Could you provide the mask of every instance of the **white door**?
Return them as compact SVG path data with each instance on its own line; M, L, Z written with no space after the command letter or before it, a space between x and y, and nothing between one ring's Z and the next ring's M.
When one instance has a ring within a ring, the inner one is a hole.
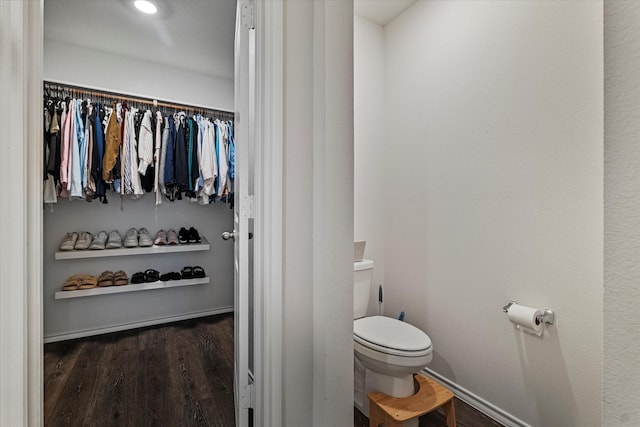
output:
M253 405L253 387L249 373L249 357L253 347L249 345L249 322L254 316L250 316L249 295L249 266L251 254L249 244L249 218L253 217L253 199L249 192L253 187L250 183L250 162L254 138L254 95L255 91L254 80L255 58L253 19L253 3L248 0L238 0L236 16L235 55L235 110L234 133L235 146L234 217L234 229L231 235L234 241L234 301L235 307L234 326L235 356L234 382L236 421L236 427L249 427L249 410Z

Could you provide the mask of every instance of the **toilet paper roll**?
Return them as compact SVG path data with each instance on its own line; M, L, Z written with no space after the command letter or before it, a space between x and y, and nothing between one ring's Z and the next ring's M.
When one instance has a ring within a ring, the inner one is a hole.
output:
M508 310L508 317L509 321L526 331L540 336L542 335L544 324L540 319L544 311L516 304L512 304Z

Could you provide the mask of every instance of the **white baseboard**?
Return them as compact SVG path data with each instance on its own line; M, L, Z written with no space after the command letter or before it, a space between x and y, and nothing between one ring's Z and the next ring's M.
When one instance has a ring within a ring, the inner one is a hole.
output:
M427 368L423 368L423 373L444 385L452 391L456 397L488 416L507 427L531 427L530 425L492 404L453 382L443 377L437 373Z
M44 337L44 344L49 343L80 338L97 335L144 327L151 326L196 318L232 312L234 311L234 306L229 306L210 310L195 312L174 316L163 317L142 321L100 328L90 329L55 335L48 335Z

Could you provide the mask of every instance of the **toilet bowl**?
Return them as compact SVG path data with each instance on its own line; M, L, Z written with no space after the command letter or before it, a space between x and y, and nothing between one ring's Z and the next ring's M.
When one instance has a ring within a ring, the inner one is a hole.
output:
M413 325L390 317L378 316L364 317L370 299L371 277L373 262L369 260L354 263L354 339L355 371L354 404L364 415L369 416L369 402L367 396L371 391L377 391L393 397L408 397L415 393L413 374L425 367L432 359L433 346L428 335ZM418 426L417 419L403 425L408 426Z

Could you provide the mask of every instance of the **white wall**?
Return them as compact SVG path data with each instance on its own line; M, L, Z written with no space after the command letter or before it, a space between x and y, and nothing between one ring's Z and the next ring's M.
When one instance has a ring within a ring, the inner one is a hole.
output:
M387 178L390 172L386 162L384 144L390 141L388 133L392 124L386 121L384 98L384 73L385 67L384 44L384 32L381 26L363 18L355 16L354 39L357 44L354 50L354 73L357 77L354 82L354 156L356 160L354 167L354 241L366 240L365 257L374 260L375 266L373 275L372 298L377 299L377 285L384 284L384 235L387 225L384 221L384 213L383 204L394 203L393 195L385 191ZM369 315L377 313L377 304L369 306Z
M604 245L605 266L604 271L604 417L606 426L640 426L640 372L637 367L640 350L640 330L637 319L637 311L640 304L640 270L637 263L640 258L640 179L637 166L640 161L640 87L638 83L638 71L640 67L640 4L636 1L605 1L604 6L605 97L604 101L605 117L605 155L604 186L605 190Z
M230 311L233 306L233 245L220 239L220 234L233 228L232 210L225 204L202 206L185 201L165 202L156 208L153 194L148 194L138 200L125 199L122 211L119 196L108 193L109 204L60 201L52 210L46 209L44 213L44 336L50 340L78 333L91 333L110 328L190 315L194 316L220 311ZM125 93L130 93L185 103L191 105L201 105L233 110L233 82L174 68L78 47L45 39L44 52L44 78ZM211 247L209 251L180 254L117 257L74 260L55 260L53 255L66 232L85 230L95 234L101 230L119 230L123 235L129 227L146 227L154 235L160 229L187 227L194 226L209 240ZM211 284L74 299L55 300L54 295L71 274L80 273L97 275L106 270L124 270L130 277L136 272L152 268L162 273L180 271L183 266L202 266L211 280Z
M234 105L234 88L233 81L210 76L160 64L151 63L133 58L85 48L45 38L44 55L44 79L59 81L133 94L193 105L199 105L233 111Z
M351 1L326 0L310 2L284 1L283 126L283 246L282 281L283 325L282 426L343 427L353 422L353 351L352 342L353 284L352 247L353 227L353 67L353 6Z
M368 148L383 151L389 165L379 174L384 183L378 207L385 211L384 271L386 313L392 317L404 309L406 320L424 329L431 336L435 351L431 369L518 420L536 426L600 426L602 391L603 158L602 147L603 111L602 2L420 1L385 28L385 144ZM527 305L556 310L557 322L541 339L515 330L500 309L511 299Z

